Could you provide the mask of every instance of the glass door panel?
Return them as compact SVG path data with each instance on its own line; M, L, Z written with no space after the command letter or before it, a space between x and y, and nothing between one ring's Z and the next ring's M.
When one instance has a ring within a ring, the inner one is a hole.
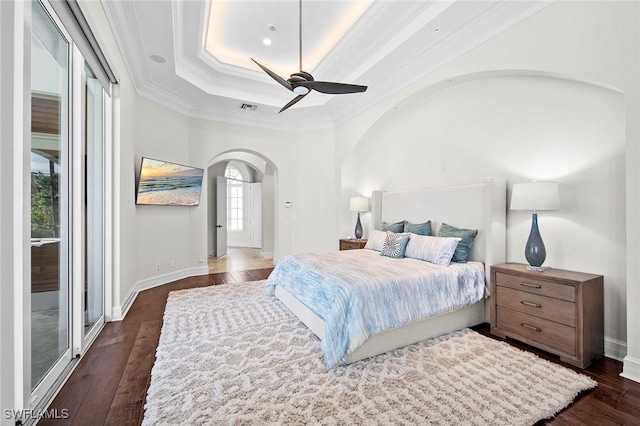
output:
M83 148L84 168L83 172L84 182L84 263L83 326L83 337L87 337L94 326L103 322L104 307L103 296L103 240L104 230L103 197L104 177L103 164L103 142L104 128L103 123L104 109L103 88L89 66L85 64L83 79L83 95L84 139Z
M31 97L32 110L31 171L31 388L34 389L61 358L67 356L70 360L69 269L68 255L69 249L69 150L68 126L69 96L69 44L40 3L33 2Z

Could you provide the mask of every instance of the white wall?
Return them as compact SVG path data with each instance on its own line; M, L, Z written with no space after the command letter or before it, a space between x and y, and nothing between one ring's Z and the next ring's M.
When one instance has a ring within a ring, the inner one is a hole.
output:
M262 187L262 248L261 253L264 258L272 258L274 255L274 233L275 211L275 179L274 172L271 167L267 166L265 170Z
M640 292L637 261L628 265L630 257L638 258L638 230L634 220L625 221L625 217L638 217L638 52L638 4L619 2L558 2L438 70L428 77L336 128L337 161L343 172L339 198L344 204L349 196L375 189L393 189L475 181L489 175L505 175L511 184L538 178L558 180L561 185L561 211L540 213L541 232L547 245L547 264L555 267L605 274L605 324L606 346L612 356L624 356L624 341L628 344L629 353L639 354L638 310L630 303L634 310L627 315L627 299ZM523 249L530 224L530 216L524 212L508 212L508 261L524 262ZM353 224L350 214L341 214L339 228L341 233L349 232Z
M163 206L139 205L135 208L135 233L132 237L136 246L136 281L185 269L200 262L198 258L194 263L190 257L190 217L193 207L181 206ZM144 99L139 99L137 106L137 126L135 156L135 176L139 174L140 163L142 156L191 166L189 156L189 118ZM203 180L202 197L206 194L206 185ZM205 208L206 204L202 198L201 207ZM134 203L134 199L122 201ZM156 270L160 263L160 271Z
M335 222L334 138L332 130L315 131L309 134L277 131L197 119L192 119L190 123L191 157L190 164L199 167L207 167L207 162L228 151L245 151L255 153L272 163L276 169L275 188L275 217L274 256L276 260L289 253L313 250L318 251L332 250L337 246ZM193 246L205 252L207 248L206 234L200 230L206 229L206 212L201 207L195 209L191 237ZM292 201L293 207L285 209L283 201Z
M626 341L629 352L627 366L637 366L640 379L640 312L631 301L640 299L640 226L634 218L640 217L639 190L639 50L640 6L635 2L560 2L556 3L367 110L333 130L306 132L282 132L196 119L185 121L176 113L164 111L160 114L189 134L182 149L153 145L150 137L140 142L136 139L160 124L148 112L156 109L136 97L107 26L98 25L100 41L107 40L107 52L119 73L121 103L119 161L119 225L120 231L119 300L123 301L138 280L153 277L156 257L165 255L144 250L151 244L138 245L137 238L147 236L152 227L137 230L140 215L156 226L168 225L168 221L139 211L133 203L134 171L139 155L189 155L185 163L204 168L215 156L228 151L246 150L265 157L276 166L274 251L276 260L288 253L311 250L318 251L336 249L338 237L352 232L353 219L347 210L348 197L371 189L376 185L403 186L429 176L433 183L452 183L501 172L514 182L542 176L546 158L535 157L526 163L530 168L514 169L530 151L513 147L527 139L512 126L507 126L514 141L499 138L501 123L491 116L484 121L471 115L488 111L499 112L509 98L509 87L520 78L528 79L523 87L515 85L522 97L532 101L520 104L523 110L503 110L506 118L518 120L545 138L537 142L549 150L551 136L542 132L548 124L560 125L565 112L555 105L580 107L567 116L581 125L559 127L563 135L577 139L551 146L566 148L560 155L572 160L573 168L552 171L564 190L562 211L541 215L541 228L548 245L548 263L556 267L582 269L606 274L606 330L609 345ZM486 134L494 137L479 141L488 148L475 151L484 164L462 155L438 173L427 169L425 175L407 173L417 180L397 177L405 172L402 161L415 160L406 146L426 154L423 144L443 141L461 143L464 148L477 147L471 140ZM206 204L189 210L187 268L198 266L199 255L206 256ZM518 249L526 237L529 218L522 212L509 213L509 260L523 261ZM380 175L371 173L373 167L354 161L354 148L370 146L383 157L368 155L372 164L378 164ZM594 249L575 255L575 235L613 250ZM591 135L580 135L582 121L593 121L588 128L604 132L607 141L605 147ZM428 135L415 123L430 119L429 113L440 118L442 123L427 123L436 135ZM593 198L586 197L588 186L606 197L606 205L594 205ZM382 122L397 131L386 133L390 139L383 142L370 129L383 130ZM483 101L485 83L490 83L501 97ZM580 148L581 136L588 136L584 142L606 157L594 159L591 152ZM393 125L393 116L404 109L406 130ZM454 127L462 122L458 115L470 118L477 128ZM181 220L179 225L165 234L174 237L184 230ZM543 85L548 99L529 92ZM588 100L584 107L571 99L575 94ZM621 121L625 125L620 139L614 134ZM169 240L156 235L153 241L160 246ZM354 174L354 169L369 173L368 178ZM598 89L596 85L611 87L621 92ZM592 115L601 113L608 117L604 122ZM283 208L284 201L293 201L292 209ZM101 10L96 12L97 21L104 21ZM624 179L620 175L623 161L626 165ZM166 258L178 257L178 253L169 251ZM89 1L88 9L102 9ZM621 138L624 142L624 161L621 156ZM554 88L561 92L557 103ZM626 191L626 202L621 199L622 191ZM619 110L624 96L624 112ZM184 248L183 239L176 246Z
M540 229L547 248L547 266L592 272L606 276L605 299L606 335L619 340L625 340L625 228L623 220L611 220L615 217L624 218L624 101L620 93L580 83L543 77L515 77L483 78L447 86L438 92L422 96L420 92L403 102L368 131L345 163L343 170L343 184L357 188L390 190L478 182L489 176L505 176L510 183L535 179L559 181L562 196L560 211L539 213ZM507 261L525 262L524 247L531 223L530 212L508 212L507 237ZM354 225L349 221L344 224L350 228ZM463 222L454 226L467 227Z
M183 115L156 104L138 96L110 27L100 2L82 2L82 9L115 73L118 81L113 97L115 109L114 116L114 224L115 234L114 247L113 318L119 318L122 311L129 307L138 288L168 281L175 276L206 272L206 250L201 264L189 240L194 207L135 206L135 186L142 156L190 165L189 150L189 120ZM206 179L203 183L203 197L207 190ZM159 262L161 271L155 270ZM170 266L173 259L175 266Z

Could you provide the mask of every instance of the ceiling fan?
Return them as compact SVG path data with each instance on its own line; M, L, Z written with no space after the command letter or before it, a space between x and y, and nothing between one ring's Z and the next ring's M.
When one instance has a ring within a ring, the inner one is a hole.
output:
M300 71L290 75L290 78L286 80L256 61L255 59L251 58L257 65L271 77L283 86L298 95L279 110L279 114L301 100L312 90L328 94L345 94L362 92L366 91L367 86L332 82L316 81L311 74L302 70L302 0L299 0L299 67Z

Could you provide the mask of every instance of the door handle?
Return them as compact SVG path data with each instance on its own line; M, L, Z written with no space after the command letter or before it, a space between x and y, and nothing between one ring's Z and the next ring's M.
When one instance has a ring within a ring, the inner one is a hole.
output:
M216 228L222 228L222 225L217 225Z

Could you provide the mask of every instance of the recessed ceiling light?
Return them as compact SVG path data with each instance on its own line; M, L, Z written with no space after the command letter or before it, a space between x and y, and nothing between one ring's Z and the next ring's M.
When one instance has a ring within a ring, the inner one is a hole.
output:
M157 55L151 55L150 58L152 60L155 62L160 63L165 63L168 61L163 56Z
M264 45L269 46L272 44L272 40L269 38L264 38L263 41L262 41Z

